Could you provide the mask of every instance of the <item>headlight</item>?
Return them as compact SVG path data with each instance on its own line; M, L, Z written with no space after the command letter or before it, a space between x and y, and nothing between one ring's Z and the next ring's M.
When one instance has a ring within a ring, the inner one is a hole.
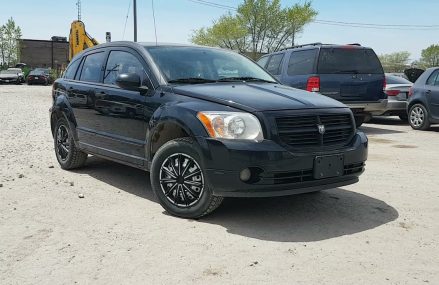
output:
M234 139L239 139L260 141L263 140L263 135L261 126L259 120L252 114L241 112L218 112L205 111L201 112L198 112L197 116L204 126L211 137L215 138Z

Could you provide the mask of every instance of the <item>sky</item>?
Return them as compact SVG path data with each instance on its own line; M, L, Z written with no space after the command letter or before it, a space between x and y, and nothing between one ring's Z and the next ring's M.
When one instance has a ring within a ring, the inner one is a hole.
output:
M308 25L301 36L297 40L299 44L314 42L341 44L356 43L371 47L379 54L405 50L411 52L411 60L419 59L422 50L430 45L439 43L439 18L436 13L439 9L439 0L419 0L414 2L406 0L370 0L364 1L342 0L312 0L313 6L320 14L316 17L320 20L393 25L438 25L436 29L420 30L410 30L406 28L390 29L377 29L337 26L314 23ZM21 0L17 1L5 0L0 0L0 24L5 23L9 17L13 17L17 24L22 28L23 38L32 39L49 39L53 36L68 36L71 22L77 18L76 0ZM188 43L191 34L195 29L211 25L212 21L227 13L227 10L202 5L190 0L154 0L158 42ZM82 0L82 19L85 24L87 32L101 42L105 42L105 32L112 32L112 41L121 40L133 40L133 20L132 13L127 11L132 0ZM152 13L151 0L138 0L138 41L154 41L154 27ZM208 0L224 5L235 7L239 5L240 0ZM304 0L282 0L282 6L291 5ZM128 19L124 35L124 28L128 14Z

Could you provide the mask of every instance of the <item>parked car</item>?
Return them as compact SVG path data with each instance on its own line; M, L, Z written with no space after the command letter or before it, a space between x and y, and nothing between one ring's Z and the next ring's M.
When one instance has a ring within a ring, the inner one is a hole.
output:
M374 116L399 116L401 120L406 121L408 120L407 111L407 100L409 91L413 84L409 81L401 76L397 76L386 74L386 85L385 92L388 97L388 101L387 105L385 109L378 112L373 113Z
M16 72L20 81L20 83L24 83L25 81L25 77L23 72L21 68L8 68L9 72L10 71Z
M330 98L281 85L267 72L247 58L232 51L198 46L142 44L123 42L105 43L88 49L73 59L62 78L56 80L53 86L53 105L51 109L51 125L57 159L62 169L71 169L83 166L89 153L151 172L152 189L161 205L171 214L182 217L195 218L208 214L220 205L224 197L259 197L288 195L322 190L356 183L363 172L368 152L368 141L365 134L356 130L352 111L341 103ZM80 95L85 99L72 101Z
M417 80L412 87L409 94L408 107L407 107L409 118L409 122L412 128L416 130L426 130L430 128L431 124L439 124L439 67L435 67L426 70Z
M27 78L27 84L29 85L40 84L47 85L51 83L51 79L50 77L49 70L47 69L35 69L30 72Z
M19 84L21 83L21 79L19 74L17 71L7 69L9 70L4 70L0 71L0 83L10 83Z
M330 45L315 43L285 49L259 58L258 64L263 67L279 80L283 84L288 86L322 94L342 102L349 106L354 113L357 127L370 118L372 113L386 110L387 97L383 90L385 86L384 72L380 62L374 51L370 48L360 46L356 44L350 45Z

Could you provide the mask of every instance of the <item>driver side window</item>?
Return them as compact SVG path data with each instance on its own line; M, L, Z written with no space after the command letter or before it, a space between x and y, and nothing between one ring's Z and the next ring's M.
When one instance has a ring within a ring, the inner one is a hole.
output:
M143 83L146 78L146 73L141 62L133 55L131 53L123 51L111 51L106 65L104 76L104 84L116 85L116 80L119 74L128 73L135 73L139 75Z

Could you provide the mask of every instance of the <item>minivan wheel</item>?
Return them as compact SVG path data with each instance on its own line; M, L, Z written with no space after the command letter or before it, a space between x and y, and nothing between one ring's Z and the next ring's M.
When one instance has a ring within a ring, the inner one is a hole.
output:
M179 217L188 218L198 218L207 215L216 209L221 203L223 198L214 195L206 175L201 158L199 148L196 142L190 138L179 138L166 143L158 150L153 159L150 174L152 189L164 209L171 214Z
M409 115L409 123L412 128L416 130L426 130L431 127L430 126L429 115L427 109L421 104L415 104L410 108Z
M55 129L54 138L54 145L55 149L56 157L62 169L73 169L78 168L84 165L88 155L76 148L73 138L72 133L67 122L64 118L60 118L57 122Z

